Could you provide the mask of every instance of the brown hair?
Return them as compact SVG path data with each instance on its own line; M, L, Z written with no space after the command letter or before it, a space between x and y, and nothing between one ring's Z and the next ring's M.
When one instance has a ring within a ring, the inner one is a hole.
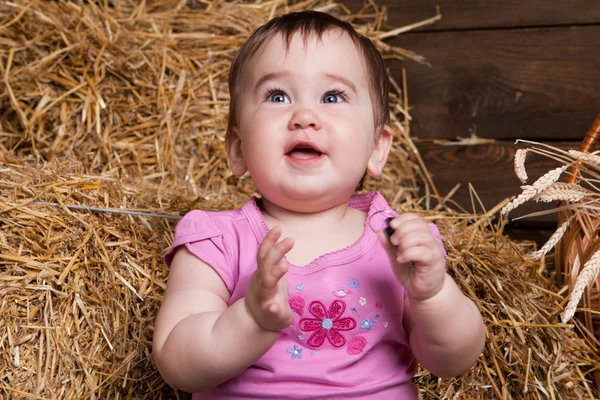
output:
M229 134L232 128L237 122L237 101L241 87L240 79L244 66L269 38L281 33L288 49L293 35L299 32L302 36L305 42L313 35L321 40L323 34L329 30L338 29L347 34L354 42L362 55L371 79L370 85L374 95L374 118L376 127L380 128L389 123L389 81L386 68L380 54L372 42L367 38L356 32L351 25L328 14L315 11L302 11L284 15L273 19L256 30L240 48L232 63L229 76L230 110L227 133Z

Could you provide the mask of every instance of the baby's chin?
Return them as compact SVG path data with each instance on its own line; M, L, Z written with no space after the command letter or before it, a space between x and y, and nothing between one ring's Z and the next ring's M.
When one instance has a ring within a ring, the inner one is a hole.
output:
M343 190L337 189L330 190L282 190L272 193L261 193L261 196L267 201L277 207L286 210L299 213L315 213L327 210L346 203L347 204L354 193L354 188Z

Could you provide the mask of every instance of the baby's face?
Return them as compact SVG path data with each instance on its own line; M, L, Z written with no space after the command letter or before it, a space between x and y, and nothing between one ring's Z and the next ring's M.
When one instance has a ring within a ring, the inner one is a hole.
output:
M369 78L358 50L350 38L336 30L324 33L322 41L311 37L305 45L300 35L293 36L288 52L280 36L270 39L244 68L237 126L233 131L239 140L242 163L231 162L234 173L241 174L248 170L263 197L278 206L300 212L310 212L347 201L365 172L374 148L375 134L373 105L370 94ZM376 175L380 171L370 171Z

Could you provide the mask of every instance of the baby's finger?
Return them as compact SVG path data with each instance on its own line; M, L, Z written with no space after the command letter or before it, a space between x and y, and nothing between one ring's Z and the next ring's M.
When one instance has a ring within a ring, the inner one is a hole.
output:
M397 236L397 246L399 251L404 251L413 247L421 246L429 248L431 252L432 251L436 250L436 246L438 246L434 238L426 232L416 232L409 235Z
M402 242L409 238L413 238L416 236L419 238L423 238L423 235L428 235L430 231L427 223L421 219L412 219L407 221L399 223L398 221L391 221L390 225L394 230L393 234L390 238L391 243L396 246Z
M284 276L288 269L288 264L282 258L290 251L294 243L292 238L285 238L270 249L263 259L262 263L259 263L259 272L261 276L261 282L263 287L272 289L276 287L280 279Z
M396 229L402 225L414 220L421 220L423 219L416 214L414 213L401 213L392 220L391 224L392 228Z
M258 260L264 259L266 255L270 250L277 242L282 234L282 230L279 226L275 226L269 231L263 240L259 247L257 257L258 255Z
M395 258L396 262L399 264L406 264L411 263L416 266L425 265L432 265L436 259L433 254L426 246L415 246L404 250L399 250Z
M271 269L281 261L286 254L290 251L294 244L293 239L289 238L285 238L271 247L262 260L263 264L266 269Z
M394 247L396 246L392 244L391 245L384 228L377 233L380 242L384 248L390 260L394 260L397 256L397 247Z

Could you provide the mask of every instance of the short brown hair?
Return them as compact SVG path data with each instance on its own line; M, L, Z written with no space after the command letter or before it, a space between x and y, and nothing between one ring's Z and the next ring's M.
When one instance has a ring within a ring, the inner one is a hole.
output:
M227 131L228 135L237 122L237 102L241 86L240 79L244 66L269 38L281 33L288 48L293 37L296 33L300 33L306 42L310 36L315 36L320 39L324 33L334 29L338 29L347 34L353 41L362 55L371 79L370 85L374 95L374 118L376 127L381 128L389 123L389 81L386 68L379 52L370 40L357 32L350 24L325 13L314 11L301 11L287 14L273 19L256 30L240 48L231 65L229 76L230 110Z

